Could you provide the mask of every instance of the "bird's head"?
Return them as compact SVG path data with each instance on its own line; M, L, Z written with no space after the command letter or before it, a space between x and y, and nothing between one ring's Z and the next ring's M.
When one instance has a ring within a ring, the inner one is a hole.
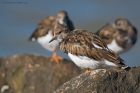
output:
M56 20L61 24L65 24L63 23L67 20L68 16L68 13L66 11L62 10L63 11L58 12L56 18Z

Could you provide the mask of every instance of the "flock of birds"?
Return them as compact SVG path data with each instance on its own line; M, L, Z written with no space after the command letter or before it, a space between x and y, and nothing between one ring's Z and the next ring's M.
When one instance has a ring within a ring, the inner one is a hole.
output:
M124 60L118 55L120 54L127 51L134 46L137 40L137 30L128 20L124 18L120 18L116 19L114 23L109 23L105 25L95 33L82 29L76 29L74 25L67 12L67 11L62 10L64 11L59 11L56 16L49 16L42 20L40 22L35 30L30 37L30 40L39 42L42 46L48 50L52 51L51 61L59 63L63 60L63 58L57 55L56 52L59 49L68 55L73 62L79 67L83 69L87 68L88 69L112 68L113 67L121 68L125 68L129 67L124 63Z

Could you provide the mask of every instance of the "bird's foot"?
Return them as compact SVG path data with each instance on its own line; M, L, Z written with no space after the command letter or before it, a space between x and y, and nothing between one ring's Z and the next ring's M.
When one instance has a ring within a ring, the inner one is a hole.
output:
M51 57L50 61L52 62L59 63L64 59L62 57L55 54L54 53Z
M84 72L86 75L90 75L91 74L91 70L92 69L88 68L84 70L86 71Z

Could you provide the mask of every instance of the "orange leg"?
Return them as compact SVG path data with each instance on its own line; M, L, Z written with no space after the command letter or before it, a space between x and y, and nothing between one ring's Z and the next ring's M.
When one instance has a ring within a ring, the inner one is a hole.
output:
M57 55L55 50L52 55L50 60L53 62L58 63L62 61L64 59L62 57Z
M86 68L84 73L87 75L90 75L91 71L91 69L90 68Z

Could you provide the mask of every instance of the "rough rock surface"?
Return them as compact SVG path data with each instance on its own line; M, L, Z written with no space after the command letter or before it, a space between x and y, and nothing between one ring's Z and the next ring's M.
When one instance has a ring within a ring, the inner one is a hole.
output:
M54 63L55 62L50 62L49 58L44 57L42 56L28 55L24 54L26 55L16 55L8 57L2 58L0 58L0 93L51 93L57 88L65 82L78 75L81 73L80 69L75 66L71 61L65 60L62 62L58 64Z
M54 93L105 93L140 93L140 67L133 68L127 71L125 70L115 69L111 69L107 70L103 69L94 70L89 74L84 74L86 73L81 74L82 72L79 68L74 65L71 61L65 60L59 64L54 63L49 61L51 60L50 59L42 56L29 55L26 54L22 55L16 55L8 57L2 58L0 58L0 93Z
M89 75L85 74L86 73L81 74L78 76L65 83L54 92L55 93L140 93L140 67L136 67L138 68L133 68L128 71L116 69L112 69L108 70L102 69L92 71Z

